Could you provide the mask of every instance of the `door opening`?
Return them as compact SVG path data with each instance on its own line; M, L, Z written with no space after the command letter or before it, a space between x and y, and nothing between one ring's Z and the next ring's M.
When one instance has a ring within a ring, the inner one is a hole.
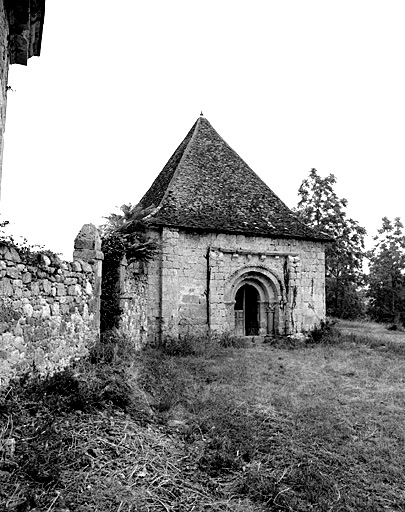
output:
M247 284L241 287L236 293L234 311L235 309L235 330L237 335L259 335L259 294L255 287Z

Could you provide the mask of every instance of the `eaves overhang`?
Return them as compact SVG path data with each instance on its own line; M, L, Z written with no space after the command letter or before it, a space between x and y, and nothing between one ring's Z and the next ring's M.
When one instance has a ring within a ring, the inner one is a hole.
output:
M144 223L147 227L160 229L165 228L172 228L201 234L212 233L220 233L230 235L241 235L251 237L257 237L273 239L290 239L326 243L330 243L334 241L332 237L322 232L314 230L312 234L304 235L291 234L276 231L272 232L257 231L210 227L202 227L190 225L172 223L162 220L158 220L153 218Z
M30 57L40 55L45 12L45 0L5 0L5 6L8 14L9 26L9 46L10 64L16 64L27 65L27 62Z

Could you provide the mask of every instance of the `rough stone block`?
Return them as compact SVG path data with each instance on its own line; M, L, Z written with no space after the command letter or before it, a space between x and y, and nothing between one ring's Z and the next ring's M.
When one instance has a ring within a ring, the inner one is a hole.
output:
M74 296L78 296L82 294L82 290L80 285L76 284L74 285L70 285L68 288L68 294Z
M81 229L74 242L74 247L75 251L83 250L90 250L101 251L101 239L98 231L96 227L92 224L85 224Z
M46 294L50 294L52 289L51 282L49 280L45 280L43 281L42 282L42 286L43 290Z
M6 278L2 278L0 281L0 296L12 296L14 292L11 283L10 279Z
M44 266L48 267L51 265L51 261L49 257L47 255L40 253L39 256L39 264Z
M23 306L23 312L27 317L31 317L33 315L34 309L32 305L28 303L25 303Z
M32 280L32 274L30 272L26 272L22 274L22 280L24 284L27 284L31 282Z
M57 284L57 296L61 297L66 295L66 288L64 284Z
M61 304L60 307L60 313L64 314L68 314L69 312L69 304Z

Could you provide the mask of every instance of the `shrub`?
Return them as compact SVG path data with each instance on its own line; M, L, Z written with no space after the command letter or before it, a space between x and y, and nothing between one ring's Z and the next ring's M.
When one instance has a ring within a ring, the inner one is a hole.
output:
M319 326L314 327L308 334L308 342L316 344L335 344L340 342L340 335L339 331L335 327L335 322L328 320L324 321L322 320Z

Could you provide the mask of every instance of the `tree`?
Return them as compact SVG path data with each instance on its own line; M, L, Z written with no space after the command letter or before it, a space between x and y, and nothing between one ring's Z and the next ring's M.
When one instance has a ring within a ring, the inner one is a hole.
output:
M348 217L346 212L347 200L338 197L333 188L336 183L336 177L332 174L324 178L318 175L316 169L311 169L309 177L303 180L298 192L300 199L295 211L303 222L318 231L331 237L331 242L326 245L325 254L326 278L326 307L328 315L344 318L353 318L361 315L364 309L358 290L364 281L363 267L365 228L361 227L358 222Z
M101 311L100 324L101 332L106 332L113 328L118 326L122 311L120 301L120 290L118 284L120 280L120 266L125 257L128 265L134 262L146 262L152 259L158 247L156 241L149 238L146 232L145 218L150 214L154 207L144 209L137 205L128 204L120 206L121 214L113 213L106 217L106 223L99 227L102 240L102 250L104 254L101 302Z
M132 261L146 261L152 258L156 249L156 243L144 236L145 227L144 220L153 209L153 206L143 210L138 204L134 206L130 204L120 206L121 214L111 213L108 217L104 217L107 222L99 227L103 244L103 251L110 253L114 252L120 260L125 255L129 263Z
M382 227L378 230L378 234L374 237L375 245L368 253L370 264L368 280L369 313L375 320L384 322L405 323L405 236L403 230L404 227L399 217L392 222L385 216L382 220Z

